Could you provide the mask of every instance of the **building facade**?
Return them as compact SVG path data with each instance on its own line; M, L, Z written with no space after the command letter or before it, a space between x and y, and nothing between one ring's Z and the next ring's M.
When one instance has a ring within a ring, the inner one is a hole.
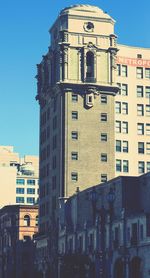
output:
M3 207L0 211L0 278L16 278L29 277L33 277L34 265L34 245L33 238L34 234L38 232L38 206L22 205L11 205Z
M39 191L39 160L37 156L33 156L27 155L23 157L25 158L20 158L18 153L15 153L12 146L0 146L0 170L1 184L0 189L0 207L10 204L25 204L29 205L29 204L33 205L33 204L37 203L39 194L38 189Z
M103 185L99 185L75 194L66 200L60 198L59 229L59 277L63 278L72 277L87 277L118 278L122 277L129 278L148 278L150 273L149 263L150 245L150 228L149 224L150 210L149 202L146 196L150 190L149 173L139 177L119 177L112 180Z
M150 143L149 136L149 108L150 70L149 49L124 46L117 43L117 37L114 31L115 20L97 7L86 5L75 5L62 10L50 30L51 44L46 55L44 55L41 63L37 65L37 99L40 106L40 192L39 215L39 232L41 236L41 242L37 247L42 250L50 250L54 253L47 255L53 268L58 249L56 237L58 232L58 212L59 204L58 199L68 197L75 193L77 189L83 190L97 184L105 182L119 175L139 175L149 171L149 147Z

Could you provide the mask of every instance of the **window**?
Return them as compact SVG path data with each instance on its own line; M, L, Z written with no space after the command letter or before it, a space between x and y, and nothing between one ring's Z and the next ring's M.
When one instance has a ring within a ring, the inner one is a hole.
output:
M87 81L92 82L94 78L94 53L92 51L88 51L86 55L86 77Z
M53 138L53 150L57 148L57 135L54 135Z
M116 152L121 152L121 140L116 140Z
M140 226L140 240L143 240L144 236L144 231L142 223Z
M57 161L56 160L56 156L53 156L52 161L52 168L55 169L56 169L56 165Z
M101 141L107 141L107 134L105 133L101 133Z
M107 113L101 113L101 121L103 122L107 121Z
M121 121L116 121L115 124L115 129L116 133L121 133Z
M117 172L121 172L121 160L118 160L117 158L116 163L116 170Z
M150 124L147 123L146 126L146 135L150 135Z
M25 226L29 227L30 225L30 216L29 215L25 215L24 218L24 226Z
M138 153L144 154L144 142L138 142Z
M103 162L107 162L107 154L103 153L101 155L101 161Z
M78 180L78 173L74 172L72 172L71 175L71 180L75 182L79 181Z
M122 151L127 153L128 151L128 141L123 141L122 144Z
M78 160L78 153L76 152L72 152L71 155L71 159L74 160Z
M146 105L146 116L150 116L150 105Z
M78 102L78 95L73 93L72 96L72 102Z
M145 71L145 78L146 78L150 79L150 68L146 68Z
M121 102L115 102L115 112L117 113L121 113Z
M144 123L138 123L137 126L137 134L139 135L143 135L144 133Z
M76 111L72 111L72 118L73 120L77 120L78 118L78 112Z
M56 181L56 176L53 176L52 179L52 188L53 190L56 189L56 183L57 179Z
M78 140L78 132L76 131L72 131L71 136L72 139L74 140Z
M128 172L129 171L128 167L129 168L128 164L129 164L128 160L123 160L123 172Z
M34 204L35 202L35 198L33 197L27 197L27 203Z
M17 179L16 182L16 184L20 184L24 185L25 184L25 180L23 179Z
M150 170L150 162L147 162L147 172L149 172Z
M124 122L123 120L122 125L122 133L128 133L128 122Z
M120 76L121 74L121 65L119 64L117 64L117 76Z
M145 162L143 161L139 161L138 164L138 172L139 174L143 174L145 171Z
M137 58L140 59L142 58L142 55L141 54L137 54Z
M27 188L27 194L35 194L35 189L33 188Z
M101 95L101 102L102 104L106 104L107 102L107 96L103 95Z
M128 85L126 84L122 84L121 87L121 93L123 96L127 96L128 94Z
M137 104L137 115L139 116L143 116L144 114L144 105L142 104Z
M24 188L16 188L16 194L24 194Z
M57 127L57 117L56 115L53 119L53 129L56 129Z
M150 87L146 86L145 89L145 93L147 98L150 98Z
M35 185L35 180L27 180L27 184L30 185Z
M107 182L107 174L101 174L101 180L102 184L103 182Z
M127 77L128 73L127 72L127 66L126 65L122 65L122 75L123 77Z
M143 97L144 93L143 88L143 86L137 86L137 97Z
M138 79L142 79L143 77L143 68L141 67L137 67L136 70L136 76Z
M128 114L128 103L124 102L122 102L122 114Z
M16 203L24 203L24 197L16 197Z
M149 154L150 154L150 142L147 142L146 145L146 153Z

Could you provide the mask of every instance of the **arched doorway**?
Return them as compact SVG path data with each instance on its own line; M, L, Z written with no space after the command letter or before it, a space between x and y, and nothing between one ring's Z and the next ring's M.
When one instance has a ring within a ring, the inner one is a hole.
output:
M123 278L124 276L124 264L121 258L120 258L118 259L117 259L114 265L114 273L113 278Z
M141 265L142 261L141 258L137 257L136 257L132 258L132 259L130 263L130 273L129 277L132 278L139 278L143 277L141 275Z

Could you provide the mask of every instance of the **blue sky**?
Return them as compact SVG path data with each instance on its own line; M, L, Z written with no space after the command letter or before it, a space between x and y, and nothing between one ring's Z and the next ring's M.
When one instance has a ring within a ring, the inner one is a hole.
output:
M115 30L118 37L118 42L124 44L146 47L150 47L149 20L150 0L137 1L125 0L127 1L113 0L91 0L87 1L55 0L56 1L48 0L1 0L0 3L0 97L0 128L1 132L0 137L0 145L13 145L16 151L22 155L29 154L38 155L39 117L39 109L38 104L35 100L36 92L36 79L34 78L36 74L36 64L40 62L42 57L47 51L49 44L49 35L48 31L53 22L62 8L75 4L85 4L96 5L111 15L116 21L116 26Z

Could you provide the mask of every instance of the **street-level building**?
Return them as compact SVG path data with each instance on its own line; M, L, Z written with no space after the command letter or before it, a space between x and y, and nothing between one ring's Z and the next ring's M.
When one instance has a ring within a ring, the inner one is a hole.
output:
M19 157L19 153L15 153L12 146L0 146L0 208L6 205L23 204L32 205L38 202L39 191L39 160L37 156L33 156L27 155L23 158Z
M149 201L147 196L150 191L150 175L146 174L140 177L126 177L124 176L116 178L102 185L98 185L81 192L77 192L71 197L67 199L60 199L59 221L59 269L58 273L61 278L77 277L81 277L96 278L100 277L105 278L128 278L132 277L141 278L148 278L150 273L149 264L150 266L150 208Z
M33 277L34 265L34 245L33 238L34 234L38 232L38 205L29 206L31 205L8 205L1 208L0 213L0 278L18 278L29 277L29 278Z

